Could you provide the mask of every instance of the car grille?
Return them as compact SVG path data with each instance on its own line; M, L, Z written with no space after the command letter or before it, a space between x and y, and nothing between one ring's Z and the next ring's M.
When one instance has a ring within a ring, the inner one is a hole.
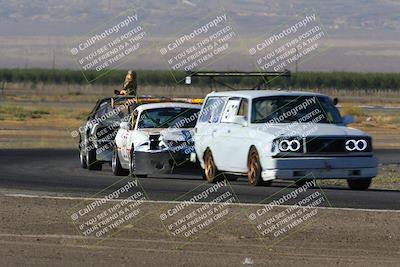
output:
M309 154L312 153L351 153L346 150L345 146L346 140L353 139L357 140L362 139L366 140L368 145L366 149L362 152L372 152L371 138L367 137L306 137L305 141L306 143L305 149L305 153Z
M372 141L370 137L361 136L349 137L326 136L322 137L318 136L309 136L304 138L296 138L292 137L276 139L272 147L272 151L276 151L279 152L272 157L282 158L299 157L306 157L310 155L320 155L327 156L331 155L340 156L347 156L351 155L364 156L371 156L372 148ZM295 152L281 152L277 151L277 145L280 139L284 139L289 140L296 139L300 141L301 145L300 149ZM367 141L367 148L362 151L347 151L346 147L346 141L351 139L358 140L362 139Z
M160 134L150 134L149 137L149 142L150 150L155 150L159 149L159 142Z

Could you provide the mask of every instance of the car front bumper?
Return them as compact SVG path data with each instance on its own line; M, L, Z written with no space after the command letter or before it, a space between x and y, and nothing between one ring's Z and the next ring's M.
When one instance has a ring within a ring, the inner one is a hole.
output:
M190 162L190 154L188 155L181 153L175 153L167 151L147 152L135 151L134 156L135 174L138 175L165 174L175 173L174 174L186 173L186 171L197 170L200 168L199 164Z
M325 179L349 179L372 178L376 176L378 172L378 160L373 156L369 157L312 157L290 158L266 158L262 159L262 167L263 165L262 177L264 181L275 179L285 179L296 180L304 177L308 178Z

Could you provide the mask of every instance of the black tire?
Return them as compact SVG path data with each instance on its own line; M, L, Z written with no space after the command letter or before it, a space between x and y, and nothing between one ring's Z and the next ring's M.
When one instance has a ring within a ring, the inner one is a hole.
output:
M79 152L80 164L83 169L87 169L87 166L86 157L83 153L83 149L81 148L80 147Z
M347 179L347 182L350 189L355 190L367 190L369 187L372 181L372 178L366 178L364 179Z
M217 182L222 180L224 176L220 174L219 170L217 168L213 159L212 152L208 149L207 149L204 154L204 163L205 167L203 173L203 179L207 181L208 183L212 183Z
M129 174L129 170L124 169L122 168L118 154L117 148L114 148L111 165L112 171L115 176L126 176Z
M247 167L248 165L248 171L247 175L249 184L253 186L262 186L260 185L270 186L272 183L272 181L263 181L261 174L262 170L261 164L259 159L259 155L255 147L251 147L250 151L249 151Z
M96 149L91 149L92 145L89 143L87 147L87 152L86 156L87 168L89 170L102 170L102 162L96 160Z

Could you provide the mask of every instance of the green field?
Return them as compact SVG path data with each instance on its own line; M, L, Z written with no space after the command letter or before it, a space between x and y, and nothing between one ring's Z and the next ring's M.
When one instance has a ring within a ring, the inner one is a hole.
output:
M290 82L290 87L299 88L328 88L352 90L399 90L400 86L400 73L363 73L341 72L301 72L297 73L293 73ZM33 69L0 69L0 87L2 82L14 83L53 84L73 84L86 85L88 81L95 80L92 84L101 85L114 85L122 83L127 70L111 70L101 73L94 71L85 71L84 74L79 70L65 70ZM172 75L170 71L166 70L138 70L138 84L143 85L152 85L171 86L176 85L176 80L183 80L186 75L186 72L176 72ZM243 77L235 77L225 81L235 85L244 86L254 85L254 79ZM194 85L203 86L208 86L208 80L196 78L192 80ZM270 80L270 86L275 87L283 85L281 78Z

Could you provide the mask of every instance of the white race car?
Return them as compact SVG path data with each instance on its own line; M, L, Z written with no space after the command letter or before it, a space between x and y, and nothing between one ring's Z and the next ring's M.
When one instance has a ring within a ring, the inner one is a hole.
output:
M112 159L112 170L115 175L126 175L130 173L137 176L145 176L151 174L160 174L171 173L173 170L182 166L189 167L194 167L190 160L191 153L194 152L194 146L192 138L193 132L193 127L195 126L201 106L197 104L182 103L176 102L161 102L163 103L144 104L136 108L133 112L128 122L122 122L116 136L115 141L116 145L114 151Z
M217 92L209 94L206 98L199 118L195 128L195 149L206 179L211 183L218 179L217 173L221 171L236 175L247 175L250 185L270 184L274 179L290 179L296 181L300 184L308 179L346 179L351 189L367 189L371 183L371 179L377 175L377 160L373 154L371 137L364 132L345 126L354 120L351 116L342 117L331 98L322 94L288 91L270 91L266 90L252 91L241 91Z

